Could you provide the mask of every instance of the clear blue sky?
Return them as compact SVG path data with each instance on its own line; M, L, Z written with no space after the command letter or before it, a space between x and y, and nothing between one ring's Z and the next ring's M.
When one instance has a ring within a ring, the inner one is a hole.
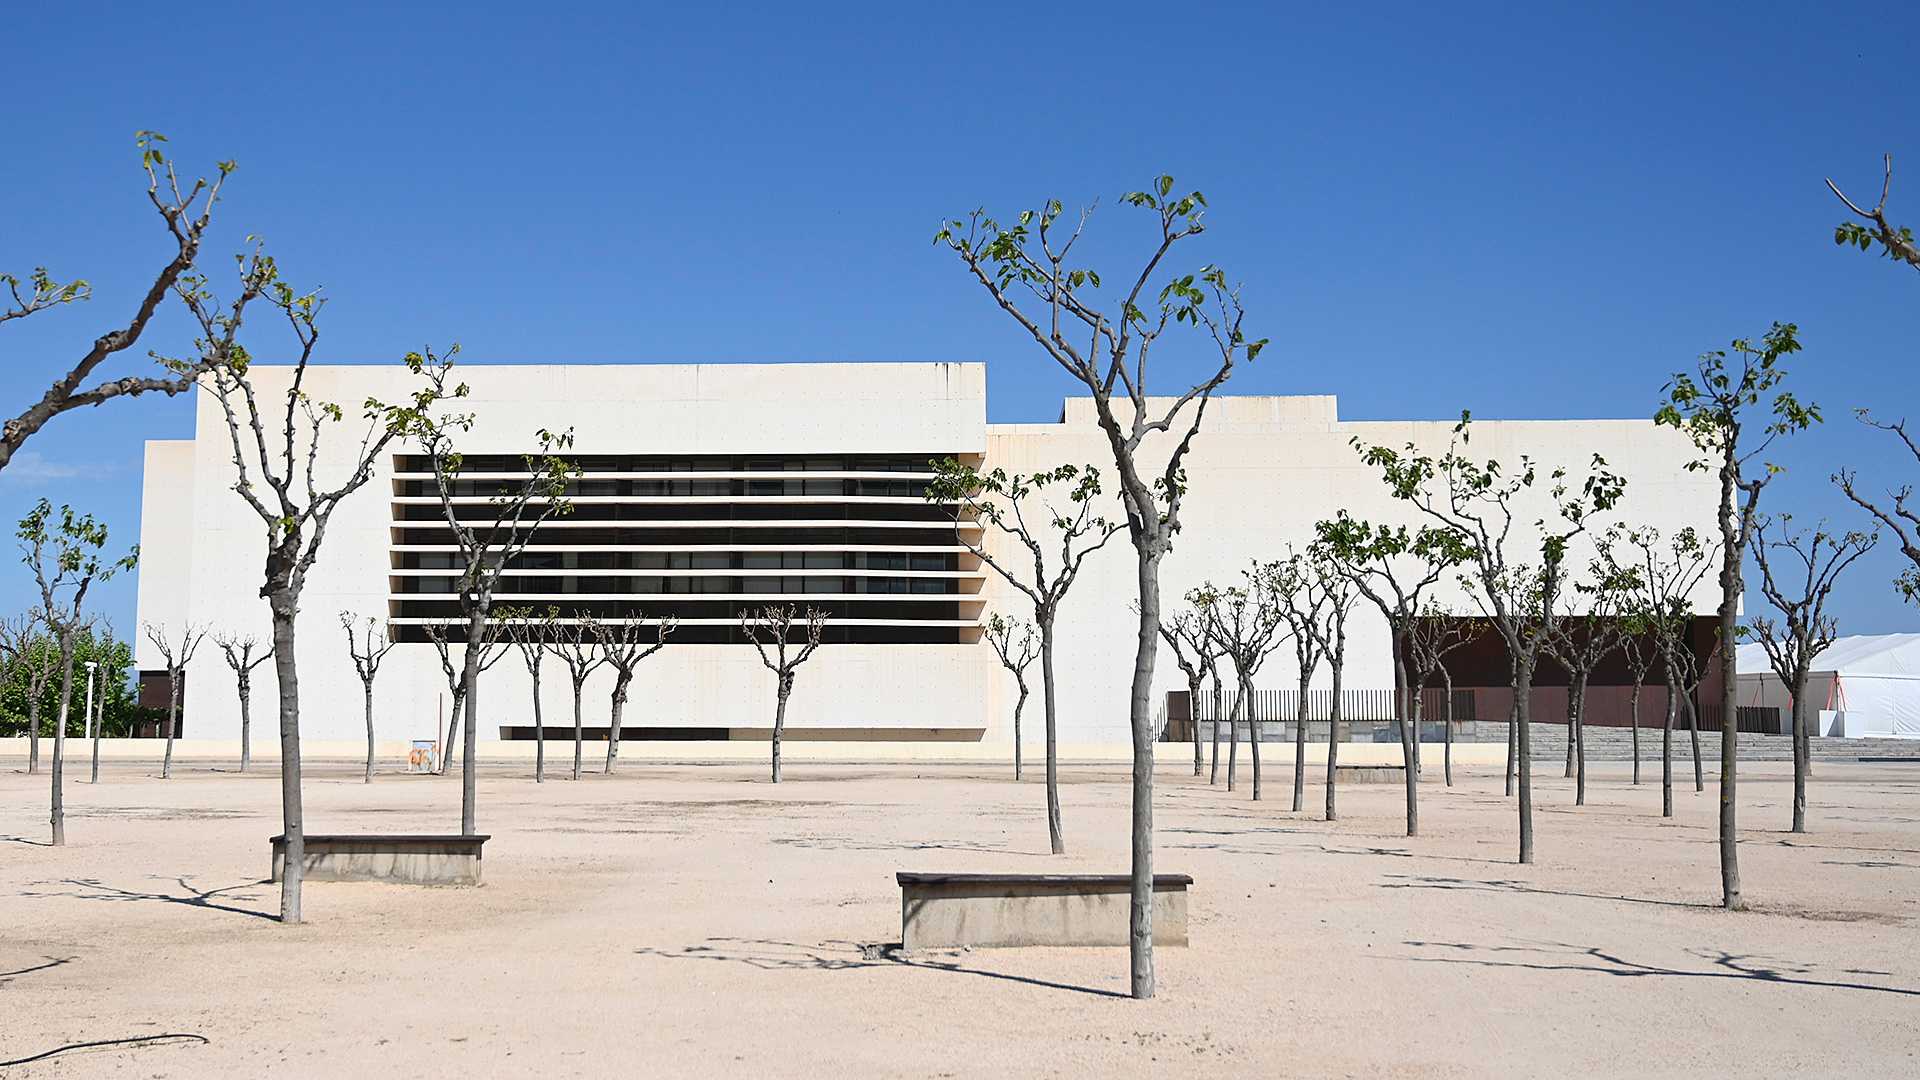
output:
M1920 275L1831 245L1840 211L1821 183L1828 173L1867 196L1884 150L1905 164L1892 206L1920 226L1920 8L1895 3L1854 11L1662 4L1600 13L1341 6L973 5L934 17L915 4L742 6L332 4L194 7L35 5L8 15L0 66L10 105L0 118L1 268L90 278L95 301L0 331L0 395L11 415L132 305L169 250L140 185L133 131L160 129L185 167L238 160L205 265L220 271L247 234L262 234L294 280L326 286L325 361L388 363L418 345L461 342L467 362L981 360L989 363L993 420L1052 419L1068 386L929 242L939 218L972 208L1103 200L1102 232L1138 238L1114 197L1165 170L1210 196L1212 231L1195 253L1245 281L1253 328L1276 342L1233 392L1338 394L1347 418L1650 416L1665 377L1703 350L1793 319L1806 341L1792 381L1827 410L1828 424L1784 449L1769 506L1854 522L1825 479L1842 462L1886 484L1920 472L1850 417L1855 406L1915 415ZM142 440L190 434L186 401L142 400L60 418L0 475L0 513L11 522L40 494L98 511L126 543L136 539ZM1864 633L1920 628L1887 584L1899 563L1883 550L1844 587L1843 629ZM102 594L124 637L133 630L130 580ZM179 353L189 338L170 318L145 343ZM29 593L19 571L0 577L0 605L24 605Z

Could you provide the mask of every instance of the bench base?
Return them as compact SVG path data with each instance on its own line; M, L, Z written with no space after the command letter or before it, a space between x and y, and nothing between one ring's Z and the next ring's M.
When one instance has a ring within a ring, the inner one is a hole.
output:
M1403 765L1335 765L1336 782L1341 784L1352 783L1361 784L1384 783L1404 784L1406 780L1406 771Z
M303 878L312 881L383 881L430 885L478 885L481 880L481 852L488 835L307 835L304 839ZM285 835L272 837L271 881L283 881L285 865Z
M1124 875L1024 875L968 874L944 875L900 873L896 877L902 889L902 947L908 950L932 948L1050 946L1125 946L1129 940L1130 879ZM1153 933L1155 945L1182 946L1188 944L1187 888L1192 878L1171 873L1154 877Z

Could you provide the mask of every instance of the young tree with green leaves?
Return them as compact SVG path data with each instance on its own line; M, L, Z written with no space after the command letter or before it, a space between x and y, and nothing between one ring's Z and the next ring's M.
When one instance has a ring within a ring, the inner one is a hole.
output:
M1837 638L1837 624L1825 607L1840 574L1875 546L1878 535L1856 531L1836 536L1822 527L1800 532L1791 530L1791 515L1781 514L1775 522L1762 517L1754 521L1753 552L1761 574L1761 592L1779 613L1779 619L1763 616L1752 619L1753 633L1790 696L1793 746L1794 780L1791 832L1806 833L1806 785L1810 762L1810 718L1805 695L1813 661ZM1777 536L1768 536L1769 528L1778 528Z
M359 621L351 611L339 612L339 619L346 636L350 657L363 688L364 721L366 737L366 755L362 782L370 784L373 776L375 759L374 685L382 661L397 643L388 636L380 621L372 617Z
M1612 509L1623 493L1625 483L1596 453L1577 491L1569 486L1565 467L1555 467L1543 477L1552 512L1533 521L1540 561L1536 567L1512 558L1524 516L1519 504L1542 484L1541 468L1524 454L1511 474L1496 460L1474 460L1464 450L1470 439L1470 414L1463 412L1446 453L1436 459L1410 443L1401 451L1378 445L1363 449L1363 459L1379 468L1393 496L1410 504L1436 526L1450 532L1466 551L1466 566L1486 618L1507 648L1514 701L1514 752L1518 762L1519 862L1532 863L1534 854L1531 782L1530 700L1535 670L1545 645L1556 628L1567 575L1565 563L1570 542L1588 530L1591 516Z
M1128 712L1133 746L1129 930L1130 993L1137 1000L1154 996L1152 952L1153 874L1152 812L1154 728L1153 683L1161 608L1159 569L1181 527L1185 457L1199 431L1210 395L1230 377L1238 361L1254 361L1267 341L1246 337L1240 293L1214 265L1187 274L1164 268L1170 253L1204 232L1205 198L1197 191L1176 195L1173 177L1162 174L1147 191L1128 192L1120 201L1153 216L1151 249L1135 270L1117 279L1123 292L1117 303L1101 303L1099 272L1073 263L1073 250L1092 213L1084 210L1069 233L1062 235L1062 204L1054 199L1004 225L981 210L942 225L934 241L957 256L967 272L1055 365L1085 387L1112 455L1136 561L1138 623ZM1172 398L1150 396L1147 358L1169 330L1182 326L1201 331L1208 347L1202 377ZM1165 436L1148 450L1148 438Z
M624 710L629 698L630 686L640 663L662 649L677 627L677 618L668 615L651 623L636 612L625 619L600 621L595 627L600 654L605 664L614 670L615 682L610 701L610 721L607 751L603 772L611 774L617 765ZM776 737L775 752L777 781L778 742Z
M1466 558L1465 542L1456 532L1429 525L1412 530L1406 526L1377 525L1353 518L1343 509L1334 518L1316 523L1317 544L1329 556L1336 571L1348 577L1362 596L1374 605L1388 626L1394 678L1394 713L1402 745L1406 795L1406 835L1418 835L1418 798L1417 720L1412 711L1406 640L1432 588Z
M259 646L257 637L226 631L214 633L214 639L228 665L235 675L241 720L241 755L240 770L243 774L250 769L250 713L251 679L253 669L270 658L271 653L263 652L257 656L252 655Z
M100 751L109 702L117 698L125 712L133 712L134 698L126 689L127 674L133 667L132 647L127 643L116 639L110 620L100 619L96 633L85 644L92 659L99 664L102 691L97 702L91 746L90 783L99 783Z
M404 405L387 405L368 398L362 411L366 426L345 476L329 480L320 474L320 445L324 434L346 420L344 407L315 399L306 389L306 378L319 338L319 316L325 301L318 292L298 293L281 279L274 260L257 249L240 263L240 292L228 305L218 303L204 276L183 277L176 289L199 328L198 348L206 379L226 422L237 479L232 487L262 521L266 551L260 595L267 602L272 622L271 648L278 687L278 720L285 857L279 920L288 925L301 922L304 842L295 628L301 594L339 503L369 483L392 441L421 423L442 398L442 381L429 378ZM285 386L269 392L280 399L262 406L250 368L251 354L238 339L248 305L263 297L287 322L297 346L294 362L284 376ZM429 353L408 353L404 362L414 374L443 373L452 362Z
M206 357L187 365L161 360L166 376L124 376L86 384L104 363L137 344L168 293L190 277L222 187L236 166L232 161L219 162L214 179L200 178L184 189L162 148L166 136L142 130L135 136L147 182L147 196L166 228L174 249L135 305L127 321L98 335L38 400L0 426L0 469L4 469L25 442L55 417L82 407L97 406L113 399L157 392L172 396L191 390L212 361ZM0 303L0 325L93 298L92 287L86 280L56 281L44 267L35 268L24 282L15 274L0 272L0 283L9 297Z
M1721 689L1720 857L1723 907L1729 911L1743 909L1737 847L1737 664L1732 643L1737 640L1740 601L1744 590L1743 564L1763 488L1781 469L1762 457L1779 436L1805 430L1821 420L1817 406L1801 403L1791 391L1778 389L1787 374L1780 361L1801 349L1795 324L1775 322L1761 339L1735 339L1727 349L1707 352L1698 359L1694 370L1676 373L1665 389L1666 399L1654 417L1657 423L1684 432L1704 456L1687 464L1690 470L1715 472L1719 481L1720 585L1719 636L1725 673Z
M1337 820L1338 749L1344 738L1344 669L1346 653L1348 619L1361 597L1351 577L1341 571L1337 560L1318 543L1309 548L1308 558L1314 580L1318 581L1324 598L1324 617L1304 624L1315 639L1317 651L1326 662L1330 675L1330 701L1325 791L1325 819L1330 822ZM1300 792L1303 759L1302 736L1296 735L1296 797Z
M781 780L781 750L787 706L794 685L796 670L823 644L828 618L827 611L809 606L803 613L789 605L772 605L742 613L740 623L741 632L754 647L762 663L776 678L776 707L772 734L771 779L775 784Z
M1022 755L1022 713L1030 692L1025 673L1039 654L1039 636L1034 624L995 613L990 616L982 633L1004 669L1013 676L1018 691L1012 716L1013 728L1014 773L1016 781L1023 780ZM1196 749L1196 775L1198 775L1198 758Z
M1057 783L1057 694L1053 660L1057 614L1086 559L1104 546L1122 526L1097 513L1103 492L1097 467L1065 465L1023 476L998 469L985 473L951 458L933 462L936 478L927 487L926 498L947 507L956 519L956 539L1030 602L1038 635L1045 734L1047 815L1053 854L1065 853ZM969 522L984 522L1017 547L1007 556L993 554L985 534L968 531ZM1030 559L1030 573L1019 564Z
M465 478L463 454L454 447L456 434L470 431L475 417L470 413L436 416L417 410L407 432L428 459L445 521L452 536L461 573L453 585L465 626L462 773L461 835L476 835L479 664L490 632L491 612L499 582L545 521L572 511L568 490L580 471L560 454L572 447L572 431L537 430L538 452L523 456L524 471L489 477ZM436 397L463 396L447 382L451 372L443 367L422 372ZM465 501L484 497L493 514L490 520L465 516L458 512Z
M1876 243L1889 260L1920 270L1920 248L1910 227L1892 225L1884 212L1891 188L1892 158L1891 153L1884 155L1883 187L1878 200L1871 210L1862 208L1841 191L1832 179L1827 179L1826 184L1857 220L1843 222L1835 228L1834 241L1838 246L1853 246L1862 251L1870 251Z
M1194 777L1202 777L1204 765L1199 727L1202 689L1210 676L1215 684L1215 715L1217 719L1220 693L1217 661L1220 657L1203 616L1197 607L1189 607L1161 624L1159 633L1170 649L1187 682L1190 719L1193 725ZM1214 763L1217 772L1218 758L1218 733L1216 720L1212 734Z
M1188 590L1184 597L1197 621L1197 629L1203 640L1213 684L1212 695L1212 763L1209 775L1209 785L1217 783L1219 775L1219 726L1224 719L1228 734L1227 791L1234 792L1237 776L1238 724L1244 702L1237 696L1231 708L1226 706L1224 696L1224 680L1219 661L1227 659L1229 647L1222 637L1212 609L1224 599L1224 591L1209 581Z
M40 745L43 702L52 677L59 668L58 649L50 637L44 638L39 634L40 621L37 612L30 612L9 625L8 639L17 644L11 645L10 675L26 693L25 728L29 738L28 775L40 772L41 750Z
M583 698L586 681L593 671L606 662L606 656L600 647L600 622L588 612L575 612L565 625L556 625L554 635L547 643L547 648L560 659L568 671L573 703L573 754L571 779L577 781L581 778L583 753Z
M1702 667L1689 640L1693 618L1693 596L1713 564L1716 549L1708 538L1689 525L1668 538L1652 526L1613 532L1600 549L1603 557L1613 561L1615 573L1629 576L1636 586L1628 605L1629 618L1659 660L1668 698L1662 728L1662 817L1673 817L1671 745L1674 725L1680 709L1687 708L1694 744L1696 790L1703 790L1697 733L1690 701Z
M1446 708L1444 716L1444 783L1452 786L1453 698L1451 676L1445 664L1446 657L1456 650L1478 639L1485 627L1477 620L1462 619L1440 605L1436 599L1427 598L1410 623L1404 638L1404 652L1408 676L1411 718L1416 730L1422 719L1422 695L1436 672L1445 680ZM1418 758L1416 741L1415 765Z
M1253 679L1266 660L1285 640L1286 622L1273 590L1274 565L1256 562L1242 571L1243 583L1219 591L1217 599L1206 607L1206 615L1225 653L1234 665L1240 710L1247 720L1252 771L1252 799L1258 802L1261 792L1260 730Z
M179 726L180 688L187 666L208 632L204 626L189 624L182 628L177 638L170 636L163 627L148 622L144 627L145 635L162 657L168 681L168 703L163 761L162 779L170 778L171 762Z
M78 514L65 504L58 511L43 497L18 524L17 536L40 598L38 617L57 644L60 687L51 763L51 843L56 847L65 845L63 782L66 741L72 695L75 638L88 621L82 610L91 587L137 565L138 547L116 560L107 560L103 553L109 541L108 529L90 515Z
M436 775L447 774L455 737L465 716L465 702L479 675L484 674L505 654L509 646L503 632L504 624L498 617L490 617L477 644L470 640L463 627L458 635L449 633L448 628L436 623L423 624L421 629L434 649L447 685L451 707L447 715L446 741L437 762Z

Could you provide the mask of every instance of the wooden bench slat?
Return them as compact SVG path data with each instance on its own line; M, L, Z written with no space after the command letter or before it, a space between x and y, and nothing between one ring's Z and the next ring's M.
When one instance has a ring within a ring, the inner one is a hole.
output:
M1069 874L946 873L896 872L896 880L899 885L990 884L1024 885L1099 886L1128 885L1132 880L1129 875ZM1192 886L1193 880L1188 874L1155 874L1153 884L1157 887Z

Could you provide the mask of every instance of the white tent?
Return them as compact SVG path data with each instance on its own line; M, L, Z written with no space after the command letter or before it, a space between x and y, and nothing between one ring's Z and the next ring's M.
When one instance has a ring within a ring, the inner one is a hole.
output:
M1920 738L1920 633L1844 636L1815 658L1808 684L1809 710L1817 709L1819 720L1812 733L1823 736ZM1787 690L1773 671L1759 642L1738 646L1738 701L1741 706L1772 706L1782 710L1783 721L1790 713Z

